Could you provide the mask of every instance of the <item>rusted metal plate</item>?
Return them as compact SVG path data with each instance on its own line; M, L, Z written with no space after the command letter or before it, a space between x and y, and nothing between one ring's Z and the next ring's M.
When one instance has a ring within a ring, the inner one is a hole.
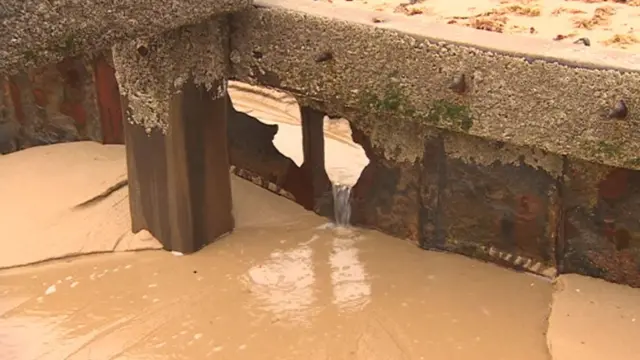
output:
M563 272L583 274L633 286L640 287L640 171L616 168L571 159L567 161L566 180L563 189L565 211L564 226L564 254L562 260Z
M98 104L100 120L100 125L102 132L102 141L106 144L124 144L122 110L120 93L115 75L115 70L104 56L98 56L93 63L93 67L95 82L96 95Z
M431 222L425 222L431 231L425 231L425 247L447 250L549 276L556 274L555 245L557 234L559 207L558 179L547 170L533 165L524 159L532 151L524 148L506 148L500 144L453 134L448 134L445 140L445 153L438 164L439 182L436 206L425 206L423 210L434 214ZM554 163L558 175L561 170L561 159ZM430 173L429 168L425 167L425 172ZM543 157L548 155L538 154Z
M356 127L352 123L353 139L362 146L370 162L364 169L357 183L352 190L352 222L356 225L377 229L388 234L415 242L419 242L420 184L421 172L419 163L402 163L386 160L382 154L381 150L372 147L368 138Z
M13 150L33 146L80 140L102 141L101 127L98 118L98 106L94 84L93 71L81 58L67 58L61 62L15 75L7 79L5 87L7 97L10 101L12 107L11 116L19 130L14 132L14 142L19 145ZM116 78L111 74L113 84ZM122 112L118 106L117 112Z

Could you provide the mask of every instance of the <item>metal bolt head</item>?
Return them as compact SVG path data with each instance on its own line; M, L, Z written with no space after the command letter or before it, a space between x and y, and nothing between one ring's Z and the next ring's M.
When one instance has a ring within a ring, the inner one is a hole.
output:
M329 61L333 59L333 54L329 51L324 51L318 54L314 57L314 61L318 63L323 62Z
M465 93L467 89L466 78L465 74L458 74L456 75L455 75L449 87L449 89L450 89L457 93L461 94Z
M625 102L621 98L609 112L608 114L608 118L613 119L621 120L625 119L628 115L628 108Z

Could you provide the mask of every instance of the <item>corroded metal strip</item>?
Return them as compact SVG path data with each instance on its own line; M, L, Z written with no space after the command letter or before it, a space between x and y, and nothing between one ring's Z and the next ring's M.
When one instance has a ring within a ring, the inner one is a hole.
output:
M258 2L261 7L232 15L233 23L243 25L233 28L231 57L234 77L241 81L280 88L320 105L323 111L352 119L370 136L374 145L383 148L386 157L411 162L421 158L425 139L433 126L610 165L640 169L640 132L634 130L640 125L640 98L635 94L640 86L640 55L485 32L460 27L430 24L417 19L390 15L382 24L371 21L374 12L344 8L334 5L267 0ZM610 110L622 99L629 110L625 119L609 118ZM466 92L454 91L452 84L461 74L465 74ZM317 61L319 54L332 53L326 61Z
M258 186L268 190L273 193L279 195L288 199L295 202L296 200L294 196L289 192L284 189L280 186L274 183L269 181L258 175L249 170L244 169L231 165L230 169L230 173L234 175L249 181Z

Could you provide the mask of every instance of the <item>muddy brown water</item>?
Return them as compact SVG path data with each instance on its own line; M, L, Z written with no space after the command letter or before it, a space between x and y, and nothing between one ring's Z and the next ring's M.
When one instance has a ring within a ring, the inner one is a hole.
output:
M0 271L0 360L121 359L353 359L371 360L420 359L536 360L549 358L545 337L552 287L548 281L458 256L421 250L407 242L368 230L338 227L286 200L234 176L233 192L237 231L191 256L177 256L164 250L95 255ZM348 183L358 178L344 169L349 163L327 161L334 177ZM366 165L366 157L352 160L351 164ZM345 158L345 149L327 152ZM287 143L277 139L284 150ZM341 134L333 137L339 143Z

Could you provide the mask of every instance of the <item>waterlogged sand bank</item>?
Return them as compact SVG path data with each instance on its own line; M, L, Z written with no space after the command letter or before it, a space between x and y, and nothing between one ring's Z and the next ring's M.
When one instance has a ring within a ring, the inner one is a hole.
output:
M461 1L439 0L320 0L342 6L350 6L379 11L381 15L385 13L399 13L422 18L429 21L465 26L487 31L491 31L522 36L529 36L572 43L581 38L588 38L592 47L607 47L636 52L640 50L640 0L634 0L467 0Z

